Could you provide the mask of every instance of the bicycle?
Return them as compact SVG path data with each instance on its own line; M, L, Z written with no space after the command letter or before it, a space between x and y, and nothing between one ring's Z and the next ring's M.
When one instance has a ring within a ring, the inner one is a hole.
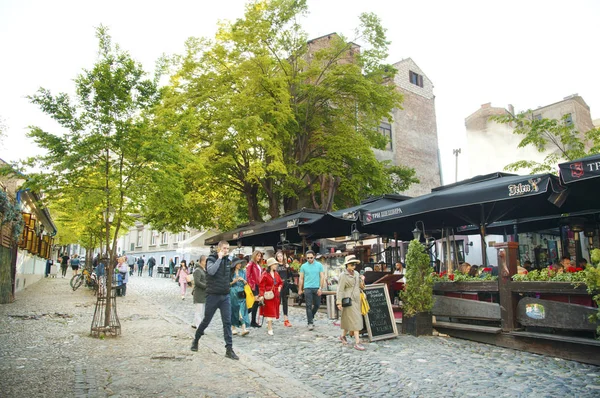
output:
M83 268L81 273L73 276L71 279L70 284L71 288L75 291L82 285L85 280L87 286L95 290L97 289L98 284L96 279L96 275L90 272L87 268Z

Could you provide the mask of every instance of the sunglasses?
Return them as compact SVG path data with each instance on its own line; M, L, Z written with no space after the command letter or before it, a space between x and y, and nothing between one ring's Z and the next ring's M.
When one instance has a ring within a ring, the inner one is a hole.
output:
M308 260L310 260L314 259L314 257L307 257Z

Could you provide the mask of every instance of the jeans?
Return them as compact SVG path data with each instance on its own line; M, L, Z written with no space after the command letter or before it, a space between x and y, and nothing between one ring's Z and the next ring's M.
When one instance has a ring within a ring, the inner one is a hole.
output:
M138 265L138 276L142 276L143 270L143 264L142 266Z
M197 328L198 327L203 319L205 311L205 303L195 303L195 309L194 324Z
M150 278L151 277L153 276L153 266L149 266L148 269Z
M217 309L219 309L223 326L224 338L226 347L231 348L232 346L231 312L231 306L229 293L225 295L207 295L205 306L205 312L204 317L197 329L195 335L194 342L197 343L200 338L204 333L204 331L210 323Z
M259 304L258 306L258 301L255 301L254 304L250 310L251 316L251 325L257 324L256 323L256 318L258 310ZM255 289L253 291L254 296L257 297L258 297L259 293L258 284Z
M288 316L288 305L289 291L289 287L287 282L284 282L284 284L280 294L280 299L284 316Z
M320 306L321 301L321 297L317 293L319 289L317 288L304 288L305 301L307 318L307 323L312 326L313 322L314 316L316 314Z

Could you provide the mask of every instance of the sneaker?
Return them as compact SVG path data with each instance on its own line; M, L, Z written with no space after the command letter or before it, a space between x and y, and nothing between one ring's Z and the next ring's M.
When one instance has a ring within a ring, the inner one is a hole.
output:
M245 336L249 334L250 332L247 330L243 330L241 334L241 336Z
M290 320L285 320L284 322L284 326L287 327L292 327L292 324L288 321Z
M308 330L310 331L314 330L314 325L312 324L308 324Z
M230 348L230 347L226 349L226 353L225 356L228 358L235 360L239 360L239 358L235 353L232 348Z
M180 297L182 298L183 301L185 298L185 296Z
M237 335L238 333L238 331L234 329L233 331L232 329L232 335Z
M361 351L364 351L365 349L365 347L360 344L355 344L354 347L354 349Z
M197 352L198 350L198 343L199 342L195 341L192 343L191 350L192 351Z
M190 326L194 329L197 329L197 326L196 325L192 325Z
M268 330L267 333L268 335L273 336L274 335L273 330Z

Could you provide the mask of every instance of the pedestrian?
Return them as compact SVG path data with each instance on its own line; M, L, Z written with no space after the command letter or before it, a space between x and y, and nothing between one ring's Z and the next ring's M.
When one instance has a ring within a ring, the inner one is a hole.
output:
M127 262L129 269L129 275L132 276L134 272L135 263L135 259L132 255L126 257Z
M61 259L61 273L63 278L65 278L67 269L69 262L69 256L65 253L63 253Z
M283 286L281 290L281 295L280 295L283 312L284 322L284 327L293 327L288 318L288 299L290 290L291 280L291 272L289 263L286 261L284 253L282 251L278 251L275 256L278 265L277 267L277 271L279 275L283 282Z
M170 276L174 274L175 264L175 263L172 257L169 261L169 274Z
M187 288L187 277L189 273L185 258L184 260L181 260L180 266L176 276L176 280L178 280L180 286L180 290L182 301L183 299L184 301Z
M217 309L220 311L226 348L226 357L231 359L238 360L239 358L233 350L232 345L231 316L231 308L229 291L230 289L229 281L231 262L228 256L229 248L229 243L226 241L220 241L217 246L217 252L210 255L207 260L207 287L206 291L207 295L206 301L205 316L196 331L191 348L192 351L198 351L198 342L211 321Z
M258 264L262 261L262 254L259 250L255 250L252 254L251 258L246 268L247 281L256 298L259 292L259 284L262 271L262 267ZM256 318L257 312L259 306L258 301L256 301L250 311L251 313L251 327L260 328L261 326L256 322Z
M145 258L144 260L145 255L142 255L144 256L138 258L137 262L138 270L138 276L142 277L142 274L145 262Z
M267 323L267 333L272 336L273 334L272 324L274 319L279 319L280 294L283 286L283 282L277 271L278 264L276 258L269 258L267 261L267 266L266 271L262 274L259 286L259 293L258 300L264 302L264 304L261 308L260 311Z
M347 255L344 262L345 269L340 276L336 298L337 309L341 311L341 325L342 333L339 338L343 345L349 344L346 337L348 333L355 338L354 349L361 351L366 350L360 343L359 331L363 329L363 318L361 310L361 290L365 288L364 283L360 277L359 273L354 271L357 265L360 261L353 255Z
M45 273L45 277L47 277L50 275L52 266L53 264L53 260L50 258L48 258L46 262Z
M73 254L73 255L69 262L71 266L73 273L73 275L77 275L80 267L80 260L77 254Z
M246 299L244 287L247 283L246 278L246 273L244 269L247 261L238 258L233 260L232 264L231 273L230 291L232 334L238 334L236 327L242 327L241 335L246 336L250 332L245 328L250 326L250 322L248 314L248 310L246 304Z
M152 255L148 260L148 273L150 277L153 277L153 269L156 264L156 261L154 257Z
M207 257L203 254L199 259L197 268L193 271L194 287L192 292L194 305L195 305L195 312L193 328L197 328L200 324L204 316L205 310L207 281L206 274L206 265Z
M117 268L121 282L120 293L120 295L124 297L126 295L127 285L129 277L129 272L128 274L129 266L126 261L126 257L119 257L118 259Z
M305 298L308 329L313 331L314 327L314 317L320 307L321 295L322 291L321 286L325 286L325 278L323 265L319 262L315 260L315 252L309 249L306 253L306 257L307 261L300 267L299 274L299 281L298 294L300 295L304 292Z

